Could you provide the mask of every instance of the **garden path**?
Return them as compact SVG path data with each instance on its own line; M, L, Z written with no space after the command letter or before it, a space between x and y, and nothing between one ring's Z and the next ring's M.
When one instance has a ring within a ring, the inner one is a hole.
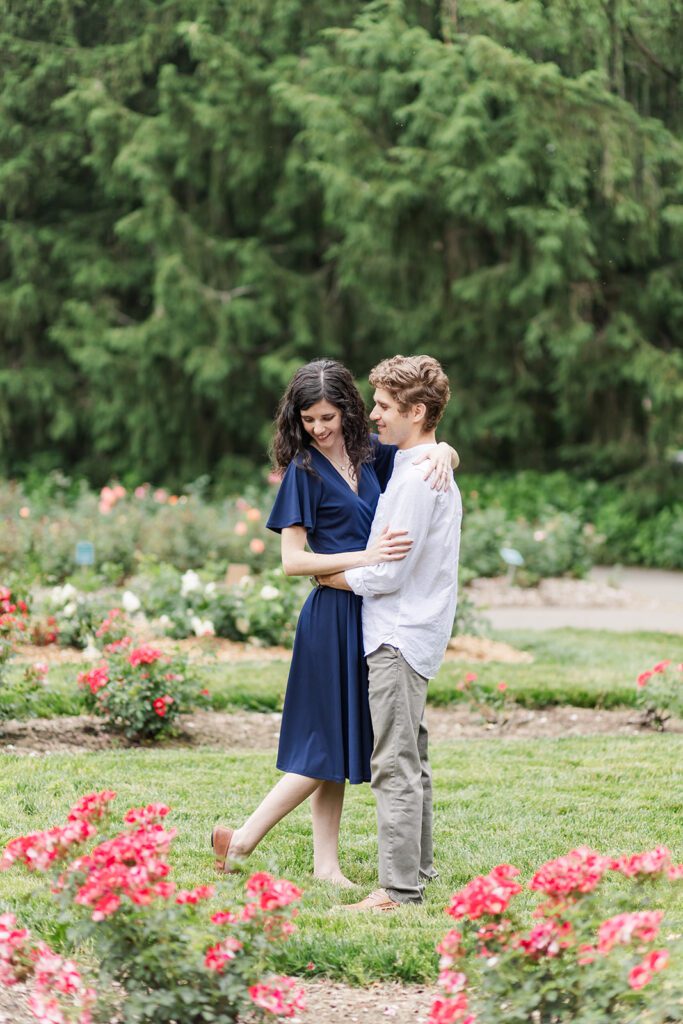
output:
M474 581L469 593L482 614L495 630L579 628L623 632L647 631L683 634L683 572L637 568L599 566L593 569L586 580L554 579L543 580L537 588L512 587L506 579Z
M389 1024L423 1024L428 1014L431 1001L438 991L419 985L402 985L397 982L368 984L362 988L328 981L299 979L306 991L307 1013L293 1019L305 1024L338 1024L341 1020L349 1024L378 1024L385 1021ZM0 986L0 1024L36 1024L36 1019L27 1006L27 990L25 985L18 985L8 989ZM120 1024L117 1020L109 1024Z

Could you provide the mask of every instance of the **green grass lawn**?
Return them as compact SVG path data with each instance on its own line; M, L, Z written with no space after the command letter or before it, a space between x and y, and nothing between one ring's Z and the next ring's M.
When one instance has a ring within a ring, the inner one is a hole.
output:
M312 960L318 972L360 984L379 977L417 981L434 979L436 966L434 945L451 920L442 913L451 892L474 876L503 861L515 863L527 877L538 864L584 842L610 854L638 851L663 842L683 860L683 738L664 734L639 737L598 737L558 740L470 741L435 746L432 756L435 777L436 851L441 878L430 886L424 908L407 908L388 916L343 916L332 910L339 901L359 898L311 880L312 863L310 817L305 805L278 826L249 860L249 870L268 869L287 876L306 890L297 934L278 956L276 968L301 974ZM179 751L166 749L32 757L0 754L0 840L61 822L70 804L87 791L109 787L119 792L118 809L158 800L173 806L172 823L180 832L172 852L176 883L183 887L213 881L212 859L207 844L213 822L239 823L276 779L272 754ZM342 866L360 885L359 896L377 884L374 805L369 786L349 788L342 830ZM50 939L60 938L50 898L37 894L36 879L15 869L0 875L0 907L15 910L22 922ZM672 931L683 930L683 882L668 895L668 921ZM221 906L227 906L246 878L237 875L222 882Z
M447 662L430 684L428 698L432 704L447 705L463 698L455 686L468 671L476 671L482 683L492 691L502 678L508 683L510 696L524 706L537 708L557 704L591 707L632 706L635 702L635 678L642 670L665 658L683 663L683 636L649 633L623 634L565 629L559 630L497 633L496 637L532 654L535 660L530 664ZM284 661L219 663L209 661L200 668L202 683L210 689L213 709L280 710L289 668ZM54 666L50 671L50 687L23 709L12 692L12 687L0 688L0 716L30 714L45 716L80 713L83 709L82 696L75 683L82 664ZM19 678L19 667L12 668L10 680Z

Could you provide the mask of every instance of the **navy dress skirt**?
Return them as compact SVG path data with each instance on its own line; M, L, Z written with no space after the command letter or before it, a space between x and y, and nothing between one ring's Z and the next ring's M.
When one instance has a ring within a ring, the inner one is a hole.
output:
M309 595L299 615L283 711L277 765L280 770L322 780L357 783L369 781L372 733L368 699L367 669L363 651L360 598L350 592L317 586ZM267 527L279 533L285 527L300 525L307 530L307 544L315 553L330 554L365 549L378 499L390 476L396 448L381 445L373 438L374 461L360 467L357 495L334 467L317 449L310 449L315 475L301 467L300 457L294 460L285 473Z

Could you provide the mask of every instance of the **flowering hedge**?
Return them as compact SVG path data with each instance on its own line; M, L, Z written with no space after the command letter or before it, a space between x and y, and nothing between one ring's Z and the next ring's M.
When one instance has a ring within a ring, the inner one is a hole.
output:
M237 906L213 910L208 921L204 906L215 894L213 885L180 891L170 879L169 848L177 833L163 824L169 808L159 803L126 812L123 830L108 835L113 791L85 795L70 811L66 824L11 840L0 857L0 871L18 864L49 878L66 926L66 941L72 948L88 943L100 965L89 971L30 935L10 913L0 916L0 983L8 987L25 980L31 988L29 1005L36 1018L44 1024L90 1024L95 1019L110 1019L108 1006L118 999L124 1020L141 1024L196 1024L210 1020L216 1024L233 1024L246 1009L264 1016L290 1017L304 1008L303 993L291 977L262 977L270 948L292 933L301 891L290 882L261 872L247 880L244 900Z
M500 864L487 875L476 877L453 896L446 912L461 925L448 932L436 949L441 955L439 981L444 994L434 1000L427 1024L499 1024L500 1020L546 1024L595 1024L606 1021L624 1024L647 1020L649 1024L677 1020L683 1016L683 982L679 976L666 973L674 944L680 952L680 935L662 937L663 910L650 909L660 888L683 878L683 864L673 864L669 849L660 846L653 850L612 859L584 846L542 865L533 876L527 888L540 896L531 928L524 927L513 901L524 892L516 866ZM621 876L622 885L610 884L609 876Z

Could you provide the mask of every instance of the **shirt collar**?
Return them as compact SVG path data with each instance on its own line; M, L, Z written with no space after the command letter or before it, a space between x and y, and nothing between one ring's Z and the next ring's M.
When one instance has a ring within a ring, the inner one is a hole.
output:
M432 442L416 445L404 450L398 449L396 453L396 458L404 458L409 456L413 456L420 453L424 449L434 447Z

